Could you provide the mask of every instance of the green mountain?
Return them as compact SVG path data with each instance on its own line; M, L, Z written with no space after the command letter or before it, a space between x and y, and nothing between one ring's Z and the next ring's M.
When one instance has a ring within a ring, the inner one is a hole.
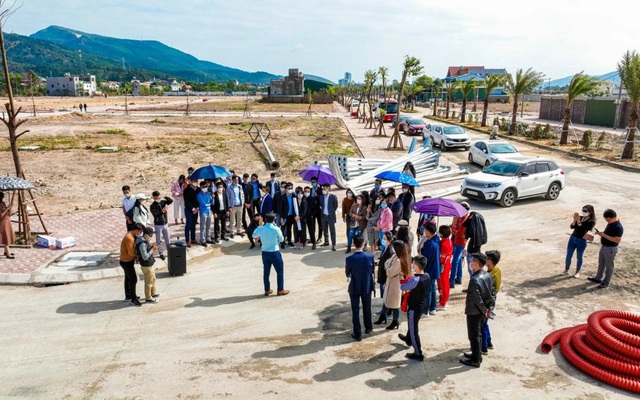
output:
M62 47L54 43L16 34L4 34L5 38L9 68L11 72L18 73L33 71L40 76L60 76L68 72L73 74L90 72L101 80L109 80L120 81L129 80L134 76L145 81L154 77L159 78L167 77L167 74L158 70L138 68L130 68L123 70L121 63L91 54L82 54L82 63L77 51Z
M117 63L122 69L123 61L126 68L135 68L160 71L163 75L191 81L216 81L220 82L235 79L242 83L268 83L270 79L278 77L266 72L249 72L220 65L212 62L200 60L188 54L157 41L121 39L92 34L57 26L50 26L31 35L31 38L50 42L76 52L81 51L83 64L87 55L99 56ZM78 53L74 58L78 60Z

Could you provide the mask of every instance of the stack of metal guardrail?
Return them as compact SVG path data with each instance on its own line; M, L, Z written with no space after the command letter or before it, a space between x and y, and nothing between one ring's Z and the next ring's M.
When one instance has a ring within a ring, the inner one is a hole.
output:
M355 192L371 189L376 175L384 171L402 171L406 163L410 161L416 170L416 179L421 186L460 179L461 175L469 174L468 168L453 169L449 167L439 167L440 152L427 148L422 148L394 160L374 160L355 158L333 155L328 155L329 166L337 179L337 185L342 188L350 188ZM384 181L382 186L400 188L400 184L394 182Z

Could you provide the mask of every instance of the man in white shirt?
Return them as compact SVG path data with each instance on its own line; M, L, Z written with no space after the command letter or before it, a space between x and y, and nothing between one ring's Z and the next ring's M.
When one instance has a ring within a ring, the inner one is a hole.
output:
M123 196L122 201L122 208L126 221L127 232L130 232L135 224L133 222L126 214L132 209L136 202L135 196L132 196L130 188L128 185L122 187Z

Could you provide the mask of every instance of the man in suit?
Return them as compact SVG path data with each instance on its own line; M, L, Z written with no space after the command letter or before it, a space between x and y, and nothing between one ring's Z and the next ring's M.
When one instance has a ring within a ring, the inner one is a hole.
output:
M242 220L242 225L246 233L248 226L251 222L253 213L251 212L250 208L251 199L247 201L247 192L250 185L250 177L248 173L244 173L242 178L239 182L241 186L243 192L243 196L244 202L243 201ZM247 207L247 203L249 203L249 207Z
M323 187L323 194L320 198L321 217L322 219L323 234L325 239L323 246L329 246L329 230L331 235L331 240L332 250L335 251L336 239L336 233L335 229L336 219L336 212L338 208L338 200L336 195L330 193L330 185L326 183Z
M309 237L312 244L312 250L316 250L315 224L316 219L318 215L318 204L316 196L312 196L311 187L307 186L304 189L304 197L307 204L307 211L305 215L306 228L308 229Z
M371 311L371 294L374 289L374 282L373 278L374 266L374 260L373 255L362 251L364 240L363 236L359 234L354 237L353 242L356 249L354 253L346 258L345 273L349 281L349 285L348 290L351 302L353 331L350 336L355 340L360 341L362 335L360 322L359 309L360 302L362 302L365 333L367 334L373 331Z
M275 172L270 173L270 180L265 184L270 187L268 188L270 189L270 193L275 200L275 198L277 193L281 193L281 183L277 181Z
M264 219L267 214L273 211L273 200L269 192L269 188L261 184L259 187L261 192L262 192L262 196L259 203L258 211L263 218Z
M244 236L241 230L242 222L241 224L243 210L244 196L244 192L237 175L232 175L231 182L226 189L229 208L230 222L229 228L230 232L230 238L234 237L233 229L234 231L234 225L236 234L242 237Z
M278 185L278 189L275 191L272 189L274 186L270 180L265 186L268 188L273 199L273 211L276 216L275 225L279 227L282 230L284 230L284 226L287 213L286 204L283 204L283 201L286 201L285 197L286 191L285 187L287 183L286 180ZM284 242L280 244L280 248L284 248Z
M253 218L253 215L260 210L261 198L262 192L261 194L260 184L257 173L253 173L250 178L250 180L247 184L245 188L245 207L249 212L250 217Z
M188 186L184 189L183 194L185 209L186 224L185 225L185 240L187 247L191 247L191 244L199 244L196 240L195 234L199 211L199 204L197 200L198 189L198 180L196 179L187 178Z
M287 182L285 191L282 195L281 200L281 224L283 227L283 234L285 237L286 241L289 246L294 246L292 239L292 230L296 224L295 217L295 212L293 202L297 202L293 187L293 183Z
M369 198L373 201L383 189L381 188L382 180L378 178L374 180L374 187L369 193Z
M395 193L392 192L388 194L387 199L388 206L392 213L393 219L393 227L392 231L395 233L399 222L402 218L403 214L403 206L401 202L397 200Z
M310 179L311 183L311 195L309 195L315 199L315 207L312 212L315 219L314 222L314 232L315 230L316 225L317 227L318 238L314 241L320 242L322 235L322 224L320 208L320 197L322 192L321 188L318 184L318 177L313 177Z
M402 204L402 215L401 219L405 220L409 223L412 213L411 205L414 203L414 197L412 193L409 186L403 183L402 188L402 193L399 195L397 200Z
M229 216L229 204L227 195L225 191L223 182L220 181L216 183L216 190L212 195L212 213L214 216L214 242L218 244L220 240L230 240L225 236L227 219Z

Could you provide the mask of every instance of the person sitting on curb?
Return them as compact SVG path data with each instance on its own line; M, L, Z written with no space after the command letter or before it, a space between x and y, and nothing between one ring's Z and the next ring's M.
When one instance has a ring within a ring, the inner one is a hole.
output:
M153 251L157 249L157 244L150 244L150 240L154 233L154 229L149 227L145 227L141 235L136 238L135 247L136 255L144 275L145 287L145 301L148 303L157 303L157 298L159 295L156 291L155 283L156 279L155 272L153 266L155 263L155 259L153 256Z

